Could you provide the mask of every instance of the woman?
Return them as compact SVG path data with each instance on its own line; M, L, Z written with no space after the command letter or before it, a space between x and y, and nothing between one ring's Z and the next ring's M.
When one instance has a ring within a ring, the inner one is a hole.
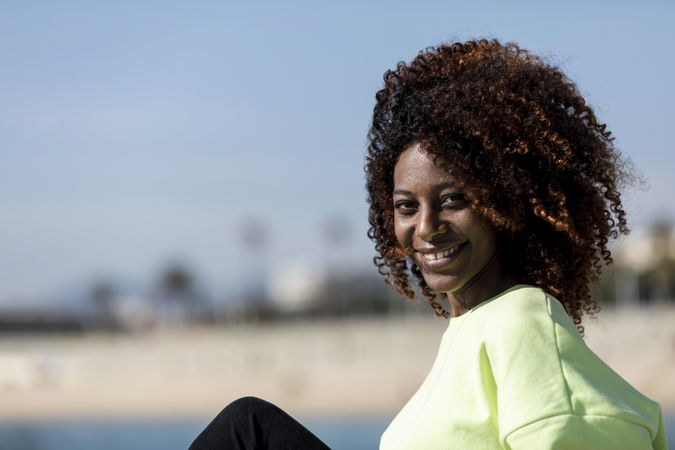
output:
M435 363L420 389L391 423L381 439L381 449L495 449L646 449L667 447L659 406L639 393L603 363L583 344L581 315L599 310L589 291L589 284L598 278L602 263L611 263L608 240L628 231L618 187L628 176L609 133L564 74L518 46L483 40L442 46L421 52L413 61L386 73L384 87L377 95L366 168L370 207L370 232L379 254L374 260L387 281L406 297L414 298L413 280L438 315L451 318ZM447 297L451 313L440 305Z
M483 40L439 46L420 53L410 64L399 63L396 70L386 72L384 88L377 93L366 164L370 235L379 254L374 260L385 280L406 297L424 296L437 314L450 319L435 362L424 383L389 426L381 438L381 449L661 449L667 447L659 406L636 391L603 363L582 342L581 315L598 311L588 287L599 276L601 265L612 261L607 242L628 230L618 187L627 176L609 133L563 73L515 45ZM195 441L192 448L327 448L316 437L272 404L247 397L228 406ZM450 311L441 305L447 299Z

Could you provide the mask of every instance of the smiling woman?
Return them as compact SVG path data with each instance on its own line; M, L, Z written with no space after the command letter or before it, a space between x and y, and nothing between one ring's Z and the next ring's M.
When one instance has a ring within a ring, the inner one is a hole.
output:
M385 280L407 298L425 297L437 315L450 319L435 361L425 381L383 433L380 449L661 449L667 447L659 405L643 396L600 360L583 342L582 315L600 310L590 294L589 284L598 278L603 264L612 262L607 242L628 230L619 187L629 176L606 128L562 72L514 44L483 40L443 45L423 51L410 64L400 63L384 76L384 88L377 93L366 166L371 238L379 254L374 260Z

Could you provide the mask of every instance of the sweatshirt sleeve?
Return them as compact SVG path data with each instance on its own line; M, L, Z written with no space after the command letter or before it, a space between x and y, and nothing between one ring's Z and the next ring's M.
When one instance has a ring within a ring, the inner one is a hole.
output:
M614 417L583 415L572 415L568 414L550 417L531 423L513 431L505 438L505 448L509 450L530 450L534 449L559 450L652 450L667 450L667 444L662 419L658 435L653 441L648 430L643 426Z
M485 345L495 383L500 440L505 448L516 450L535 449L635 449L666 449L661 411L658 405L641 394L607 366L585 345L560 303L541 292L538 297L533 296L512 302L496 315Z

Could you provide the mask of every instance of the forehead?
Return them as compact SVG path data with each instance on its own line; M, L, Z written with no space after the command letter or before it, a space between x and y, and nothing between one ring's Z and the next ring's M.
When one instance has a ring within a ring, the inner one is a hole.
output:
M414 144L403 151L400 156L394 168L394 184L395 188L443 184L451 183L456 184L458 180L452 175L446 166L439 165L435 162L433 157L423 150L419 144Z

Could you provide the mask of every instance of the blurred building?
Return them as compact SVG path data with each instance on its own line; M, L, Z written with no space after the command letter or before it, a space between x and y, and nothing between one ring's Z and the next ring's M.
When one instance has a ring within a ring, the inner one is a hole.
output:
M268 286L268 298L270 307L280 316L311 316L342 317L364 315L380 315L423 312L429 312L423 304L404 299L385 283L375 269L353 268L317 265L303 260L294 260L282 265L271 274Z
M605 285L612 285L606 290L609 301L615 300L618 304L635 303L646 303L672 301L675 297L675 241L673 231L673 225L668 221L657 221L648 229L635 231L617 245L613 252L614 264L608 268L606 276Z

